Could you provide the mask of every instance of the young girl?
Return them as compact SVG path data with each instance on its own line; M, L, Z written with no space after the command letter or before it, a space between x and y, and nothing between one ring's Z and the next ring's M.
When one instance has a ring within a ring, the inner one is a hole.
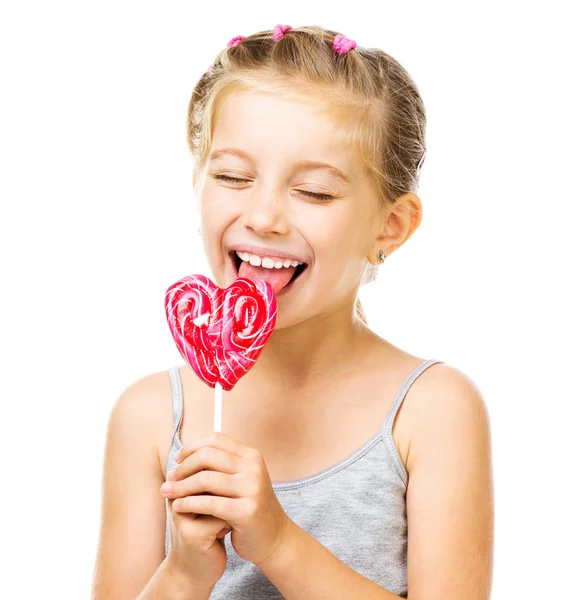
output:
M375 278L378 267L412 235L420 223L422 211L417 191L419 173L425 154L425 110L417 88L402 66L382 50L358 47L353 40L323 28L278 26L274 29L232 39L194 88L188 111L188 141L195 161L193 182L201 218L203 244L214 282L223 289L239 277L267 279L276 291L278 312L275 329L253 369L223 396L223 434L213 434L213 393L186 364L146 376L130 386L117 401L110 416L106 445L101 532L94 581L94 599L130 598L347 600L351 599L484 600L490 596L493 544L493 499L489 420L484 400L468 376L436 359L425 360L401 350L369 329L357 297L359 286Z

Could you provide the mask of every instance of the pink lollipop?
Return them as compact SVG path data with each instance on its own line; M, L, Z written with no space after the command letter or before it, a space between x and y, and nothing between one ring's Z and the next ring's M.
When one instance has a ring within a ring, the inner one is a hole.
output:
M275 327L277 312L276 296L271 284L261 279L237 278L227 289L221 289L204 275L192 275L183 278L170 286L165 294L165 309L169 327L180 354L206 384L215 389L215 431L221 431L222 403L222 389L229 391L254 365Z

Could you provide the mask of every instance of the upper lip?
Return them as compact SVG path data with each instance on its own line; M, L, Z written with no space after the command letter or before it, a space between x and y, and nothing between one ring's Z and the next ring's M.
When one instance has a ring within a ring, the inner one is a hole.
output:
M298 256L275 249L246 244L238 244L231 247L231 251L236 251L245 252L259 256L262 258L266 257L271 258L295 260L308 265L307 261Z

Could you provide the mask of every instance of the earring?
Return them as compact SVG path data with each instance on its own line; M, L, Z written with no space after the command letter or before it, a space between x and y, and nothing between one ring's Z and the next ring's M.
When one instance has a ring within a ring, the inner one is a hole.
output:
M383 250L380 250L377 254L378 263L383 263L387 256Z

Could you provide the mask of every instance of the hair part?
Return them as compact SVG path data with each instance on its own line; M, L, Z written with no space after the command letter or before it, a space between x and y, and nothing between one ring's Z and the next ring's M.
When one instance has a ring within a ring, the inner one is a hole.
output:
M426 116L419 90L409 74L394 58L380 49L356 47L344 54L337 53L332 45L337 32L317 26L303 26L289 29L279 41L273 39L273 30L265 30L245 37L238 45L229 47L221 51L208 71L204 73L195 86L189 103L187 119L187 142L194 160L193 186L196 191L210 152L216 118L225 101L234 93L245 91L274 94L285 98L309 102L332 121L335 138L355 152L364 168L364 173L374 185L379 201L376 206L378 215L404 193L417 192L419 180L419 166L425 151ZM363 283L373 280L378 265L369 265ZM358 317L368 324L361 303L358 298L355 309Z

